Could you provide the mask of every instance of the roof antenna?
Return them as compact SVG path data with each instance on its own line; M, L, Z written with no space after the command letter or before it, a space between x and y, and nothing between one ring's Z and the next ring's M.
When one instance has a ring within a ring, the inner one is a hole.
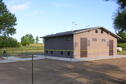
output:
M72 30L75 30L76 28L76 26L79 25L75 23L77 22L73 21L72 22Z

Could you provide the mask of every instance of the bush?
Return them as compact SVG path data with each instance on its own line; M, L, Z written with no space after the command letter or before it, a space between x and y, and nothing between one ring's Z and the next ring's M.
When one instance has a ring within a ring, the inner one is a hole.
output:
M119 42L118 47L123 47L121 48L126 49L126 43L120 43Z
M15 39L11 37L0 36L0 48L11 47L20 47L20 43Z

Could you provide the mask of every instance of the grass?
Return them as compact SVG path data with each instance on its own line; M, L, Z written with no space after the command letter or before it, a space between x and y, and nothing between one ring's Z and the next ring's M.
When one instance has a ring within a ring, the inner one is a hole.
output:
M117 53L120 55L126 55L126 49L120 52Z
M24 46L17 48L4 48L0 49L0 56L2 56L3 51L6 50L7 51L7 55L11 56L9 55L15 55L13 56L18 55L16 56L21 55L25 55L38 54L43 54L43 44L31 44L28 46Z
M118 47L122 47L123 51L119 52L117 53L121 55L126 55L126 43L118 43Z

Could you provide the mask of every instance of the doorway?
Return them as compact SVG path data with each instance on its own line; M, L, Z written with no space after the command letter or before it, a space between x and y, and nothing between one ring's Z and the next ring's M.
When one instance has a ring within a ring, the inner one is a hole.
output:
M87 57L87 38L81 38L80 41L80 57Z
M109 40L109 56L112 56L113 54L113 42L114 44L113 40Z

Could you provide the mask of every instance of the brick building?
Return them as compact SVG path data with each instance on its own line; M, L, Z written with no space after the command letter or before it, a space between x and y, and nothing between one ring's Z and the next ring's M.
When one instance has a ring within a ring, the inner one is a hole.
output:
M113 56L117 54L117 40L119 37L119 36L102 27L91 27L93 28L89 28L83 29L70 31L58 33L49 35L42 37L43 39L44 37L44 54L48 56L64 57L67 58L78 58L89 57L106 56Z

